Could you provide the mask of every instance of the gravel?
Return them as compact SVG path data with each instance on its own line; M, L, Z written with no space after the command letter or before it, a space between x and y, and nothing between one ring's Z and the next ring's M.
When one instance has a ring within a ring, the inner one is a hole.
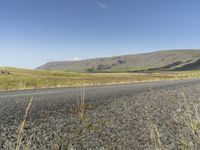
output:
M129 150L138 149L155 149L155 147L162 149L182 149L184 139L188 139L186 146L194 146L195 142L191 139L185 136L187 127L184 123L183 118L186 110L185 106L193 103L196 104L200 102L200 84L192 85L188 85L172 87L167 87L159 89L149 89L144 92L140 92L127 95L122 93L120 96L108 96L100 101L92 100L92 95L89 100L86 99L84 104L79 108L77 102L68 100L58 100L54 101L50 97L48 103L39 99L33 101L26 120L24 131L23 143L21 145L21 149L26 148L29 142L31 141L30 148L32 150L44 150L48 149L57 150L66 150L71 149L84 150L88 149L95 150L118 149L120 150L125 149ZM20 124L23 118L28 101L23 100L9 101L1 99L0 104L1 108L0 109L0 149L5 150L15 149ZM80 108L84 109L84 113L82 115ZM157 137L156 140L152 140L152 136ZM196 148L200 145L196 144Z

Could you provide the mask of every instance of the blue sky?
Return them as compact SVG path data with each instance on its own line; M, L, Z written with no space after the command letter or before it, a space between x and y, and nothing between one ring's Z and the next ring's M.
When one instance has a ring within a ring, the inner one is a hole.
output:
M200 48L200 1L196 0L108 0L0 0L0 66L12 66L26 68L34 68L49 61L54 61L72 59L79 59L128 54L148 52L153 51L167 49L172 49L191 48L195 49Z

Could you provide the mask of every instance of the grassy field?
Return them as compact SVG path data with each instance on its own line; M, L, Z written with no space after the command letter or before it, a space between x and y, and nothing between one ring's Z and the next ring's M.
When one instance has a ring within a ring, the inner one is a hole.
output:
M85 85L86 86L97 85L114 84L125 83L146 82L151 81L168 80L188 78L193 78L200 77L200 71L175 72L148 73L83 73L61 72L44 71L34 70L30 70L11 68L0 68L0 70L5 70L11 73L9 74L0 74L0 91L11 90L34 89L42 88L65 87L69 87Z

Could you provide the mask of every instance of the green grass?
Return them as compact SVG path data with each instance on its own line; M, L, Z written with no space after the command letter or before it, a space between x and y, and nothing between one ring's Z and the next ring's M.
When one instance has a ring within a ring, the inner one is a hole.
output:
M43 88L66 87L80 86L84 84L85 86L98 85L112 84L127 83L144 82L151 81L168 80L188 78L200 77L200 71L196 71L176 72L164 72L148 74L132 73L83 73L63 72L47 71L31 70L11 68L0 68L0 70L6 70L10 72L10 75L8 75L0 74L0 91L11 90L34 89Z

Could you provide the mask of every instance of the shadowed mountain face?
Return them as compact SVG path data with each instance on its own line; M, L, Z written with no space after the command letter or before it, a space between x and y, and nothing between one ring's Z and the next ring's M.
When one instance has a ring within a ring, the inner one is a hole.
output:
M157 70L155 71L172 70L191 70L200 69L200 50L168 50L164 51L161 51L149 53L139 54L124 55L122 56L108 57L102 58L90 59L78 61L70 61L54 62L50 62L39 67L36 69L47 70L67 71L84 72L133 72L152 71Z

